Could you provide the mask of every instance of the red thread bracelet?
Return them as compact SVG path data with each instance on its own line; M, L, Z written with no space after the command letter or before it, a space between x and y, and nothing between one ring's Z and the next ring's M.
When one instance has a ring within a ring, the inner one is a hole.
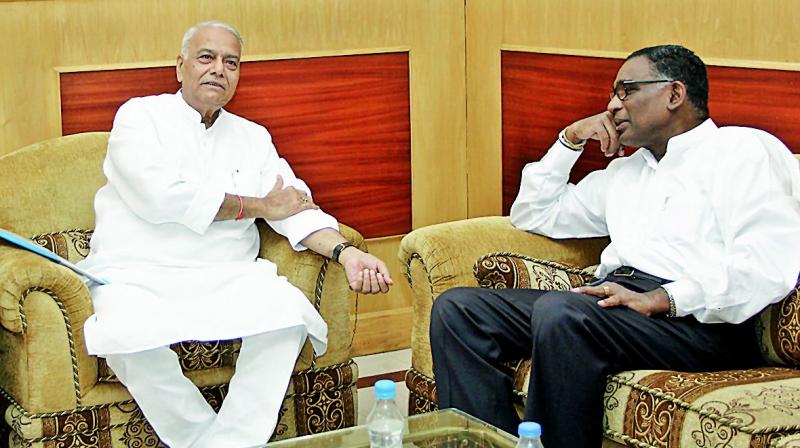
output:
M244 208L243 200L241 196L237 195L237 196L239 203L239 211L235 219L237 221L242 220L244 216L243 212Z

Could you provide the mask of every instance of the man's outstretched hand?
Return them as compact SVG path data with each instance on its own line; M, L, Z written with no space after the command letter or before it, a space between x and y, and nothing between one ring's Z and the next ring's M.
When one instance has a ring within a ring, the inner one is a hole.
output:
M343 266L345 270L350 288L356 292L366 294L387 293L394 282L391 277L388 269L384 262L372 255L364 252L355 247L348 247L343 250L339 257L339 261Z

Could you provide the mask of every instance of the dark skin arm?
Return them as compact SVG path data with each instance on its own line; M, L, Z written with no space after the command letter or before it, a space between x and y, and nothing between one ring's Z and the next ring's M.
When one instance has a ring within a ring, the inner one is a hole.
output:
M614 282L605 282L596 286L585 286L571 289L572 291L597 297L601 299L597 302L601 307L606 308L621 306L625 306L648 316L665 313L669 312L669 301L667 293L663 288L658 288L654 290L642 293L634 292Z

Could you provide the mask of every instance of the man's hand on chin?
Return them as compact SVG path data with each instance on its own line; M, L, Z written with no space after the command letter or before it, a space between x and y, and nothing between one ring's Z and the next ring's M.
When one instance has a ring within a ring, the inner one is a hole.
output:
M571 124L566 128L565 135L570 142L577 144L582 141L590 140L597 140L600 142L601 150L607 158L616 154L621 156L624 155L624 148L619 140L619 135L616 129L616 125L613 115L607 111L581 119Z

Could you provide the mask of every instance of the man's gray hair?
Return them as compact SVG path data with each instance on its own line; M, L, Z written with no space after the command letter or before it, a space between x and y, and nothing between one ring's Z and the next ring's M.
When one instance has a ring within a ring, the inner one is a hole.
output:
M244 42L239 32L231 25L225 22L217 20L208 21L199 23L189 28L185 33L182 40L181 50L181 54L184 58L188 57L189 43L190 41L197 31L203 28L208 28L212 27L224 29L234 35L237 39L240 45L242 51L244 47Z

